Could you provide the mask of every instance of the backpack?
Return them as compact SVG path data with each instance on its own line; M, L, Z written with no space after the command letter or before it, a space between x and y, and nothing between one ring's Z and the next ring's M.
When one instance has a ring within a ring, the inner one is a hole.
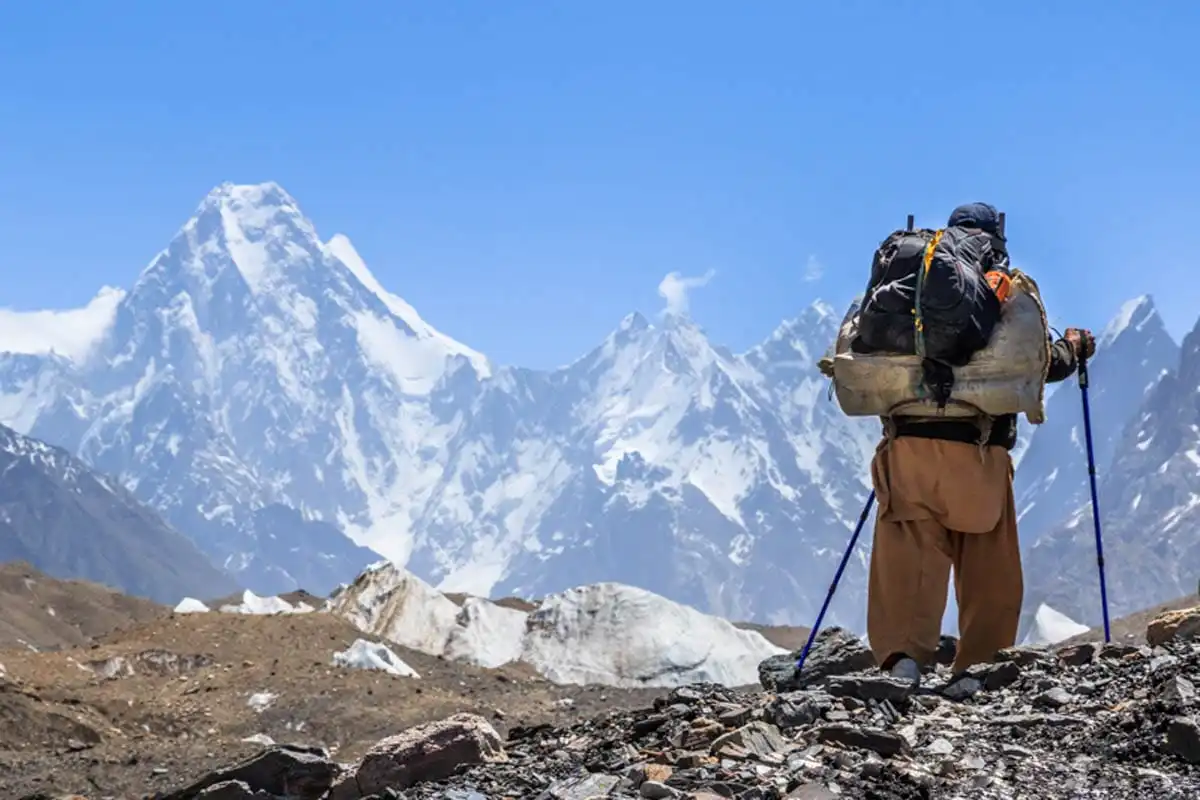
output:
M973 226L957 225L941 229L912 229L910 220L909 229L892 232L875 251L870 278L859 312L857 333L851 343L851 351L864 354L885 352L921 355L926 387L941 408L948 401L954 380L952 367L966 366L974 353L986 347L1001 316L1003 300L1009 285L1009 262L1002 232L998 235Z

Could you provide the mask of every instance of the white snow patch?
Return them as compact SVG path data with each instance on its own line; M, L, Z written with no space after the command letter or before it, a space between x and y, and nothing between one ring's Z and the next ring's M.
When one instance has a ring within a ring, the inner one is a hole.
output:
M210 611L209 607L199 600L191 597L186 597L179 602L174 608L174 612L183 614L190 613L204 613Z
M398 328L392 320L380 317L370 312L361 312L354 315L354 325L362 351L370 363L392 379L395 385L403 394L419 396L427 395L434 387L443 374L447 365L447 353L435 340L419 339Z
M43 354L54 353L75 362L84 361L111 326L115 318L117 307L126 294L122 289L106 286L85 306L78 309L22 311L0 307L0 352L31 354Z
M1193 509L1200 507L1200 495L1194 493L1190 493L1187 501L1171 510L1163 516L1163 523L1162 530L1165 532L1173 529L1179 525Z
M270 707L278 697L276 694L269 692L259 692L253 694L248 698L247 705L257 713L262 713Z
M359 638L346 650L335 653L333 657L333 665L348 668L378 670L401 677L420 678L419 674L395 654L390 648L380 643L372 642Z
M1055 644L1090 630L1088 626L1075 622L1065 615L1042 603L1035 613L1034 625L1025 638L1021 645L1028 646L1050 644Z

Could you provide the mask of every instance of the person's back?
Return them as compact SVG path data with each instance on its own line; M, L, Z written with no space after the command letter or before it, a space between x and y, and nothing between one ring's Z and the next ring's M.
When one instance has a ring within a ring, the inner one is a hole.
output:
M895 416L884 419L884 434L870 468L878 503L868 590L868 637L880 667L916 682L938 648L950 574L953 567L960 633L954 668L956 674L973 664L991 660L996 652L1015 643L1023 596L1023 583L1012 482L1013 468L1010 452L1018 438L1016 413L990 417L983 428L977 419L932 416ZM979 229L981 242L1003 256L1002 273L1008 273L1008 255L996 208L981 202L955 208L947 225ZM1094 351L1094 340L1086 330L1069 329L1063 338L1051 343L1047 382L1062 381L1075 372L1078 353Z

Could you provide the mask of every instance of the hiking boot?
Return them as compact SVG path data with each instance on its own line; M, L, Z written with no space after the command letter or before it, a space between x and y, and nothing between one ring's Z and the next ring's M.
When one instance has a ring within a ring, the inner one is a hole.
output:
M920 685L922 674L920 666L914 659L907 657L902 657L890 668L889 673L891 677L910 682L915 689Z

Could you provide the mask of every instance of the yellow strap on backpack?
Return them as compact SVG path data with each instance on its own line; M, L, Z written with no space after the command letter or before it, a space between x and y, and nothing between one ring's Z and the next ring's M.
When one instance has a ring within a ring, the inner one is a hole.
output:
M944 229L937 229L931 240L927 245L923 257L923 272L918 278L917 285L915 290L913 316L914 314L914 324L917 335L917 346L919 355L924 355L924 348L923 333L924 329L920 303L923 278L930 270L934 252L944 234Z
M934 252L940 241L944 233L944 229L938 229L927 246L925 252L923 260L924 268L924 273L927 275L931 267Z

